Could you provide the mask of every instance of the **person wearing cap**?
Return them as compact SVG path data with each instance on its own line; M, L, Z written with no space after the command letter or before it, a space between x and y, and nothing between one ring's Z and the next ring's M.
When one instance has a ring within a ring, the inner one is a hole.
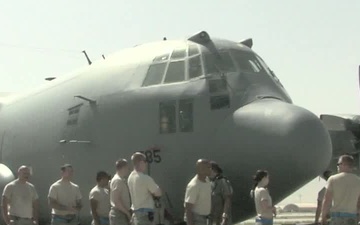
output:
M38 195L34 185L29 182L28 181L31 175L30 167L25 166L21 166L18 170L18 178L11 182L6 185L3 191L2 204L2 213L4 221L7 225L11 224L18 225L33 225L38 223Z
M78 224L77 215L81 209L82 205L81 201L82 197L79 186L71 182L73 175L73 168L71 164L66 164L61 167L61 179L57 181L50 186L48 197L49 205L52 209L52 216L51 225L61 225L65 224L70 225L74 225Z
M360 209L360 178L356 175L352 173L354 165L354 160L352 156L348 155L342 155L338 160L337 166L339 173L330 177L327 182L326 186L326 190L322 207L322 213L321 211L322 220L322 224L327 224L327 216L330 211L330 225L354 225L358 223L358 213Z
M151 225L154 219L154 197L161 197L161 191L159 187L150 176L146 175L145 173L147 166L146 156L139 152L137 152L132 155L131 159L134 165L134 169L129 176L128 180L128 184L131 197L132 203L131 209L133 210L132 221L133 225Z
M184 218L188 225L204 225L208 224L209 216L211 212L211 184L208 178L211 174L211 165L209 160L203 159L199 159L196 164L196 171L197 173L188 184L186 188L185 198L184 202L185 212L185 218Z
M232 224L231 219L231 199L233 192L233 190L229 180L223 176L223 172L219 165L215 162L211 162L211 172L212 196L212 201L211 199L212 204L211 217L212 224L217 225L221 225Z
M126 159L120 159L115 163L116 173L110 183L110 195L111 209L109 215L110 221L110 225L129 225L131 218L131 211L130 213L131 202L129 190L127 183L126 177L128 176L129 172L128 163Z
M97 185L90 191L89 196L91 212L91 214L93 218L92 225L108 225L109 223L109 219L110 203L108 186L110 178L110 175L103 171L99 171L96 176Z
M315 217L315 224L318 224L319 222L320 215L321 211L322 204L324 197L326 189L326 187L323 187L318 193L317 203L317 207ZM326 170L321 176L326 182L331 175L331 171L330 170Z

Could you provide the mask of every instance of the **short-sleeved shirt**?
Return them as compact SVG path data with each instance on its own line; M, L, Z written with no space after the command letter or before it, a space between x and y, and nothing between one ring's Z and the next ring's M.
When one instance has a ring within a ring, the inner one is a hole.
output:
M360 179L357 175L349 173L340 173L330 177L327 182L326 188L332 192L333 198L333 204L331 210L331 212L357 213L357 202L360 195Z
M129 189L127 185L127 182L125 178L121 178L118 174L115 174L110 183L110 197L111 207L114 208L115 208L115 202L114 195L114 191L119 191L120 193L120 197L123 205L126 209L130 210L131 205L131 201L130 196Z
M154 202L152 194L153 193L159 188L158 186L151 177L143 173L133 170L129 176L128 181L128 185L131 197L132 203L131 209L136 210L142 208L150 209L154 209Z
M211 184L209 180L207 178L205 182L204 182L198 179L198 178L197 174L188 184L186 189L185 198L185 204L188 203L193 204L193 209L192 207L193 212L199 215L206 216L210 214L211 210Z
M255 190L254 194L255 198L255 205L258 217L270 218L268 219L273 218L273 214L272 209L264 210L262 209L261 204L262 206L262 201L266 201L268 202L268 206L271 207L272 205L272 199L268 191L268 190L263 187L256 187Z
M80 191L79 186L71 182L61 181L63 180L59 180L50 186L48 197L55 199L58 203L67 207L76 207L76 201L81 200L82 196ZM64 210L58 210L53 208L52 210L52 214L59 215L75 214L73 212Z
M212 197L211 201L212 207L212 215L215 216L221 216L224 211L225 198L233 193L233 190L229 181L225 178L221 176L216 178L211 182L212 188ZM229 207L229 212L225 212L230 216L231 210Z
M100 187L97 185L90 191L89 196L89 200L96 200L98 204L97 203L97 207L96 211L98 215L104 217L108 217L110 209L109 191L105 188Z
M5 196L8 201L8 205L9 209L8 213L11 215L26 218L32 218L33 216L33 201L38 199L38 195L35 188L30 182L22 183L17 179L6 185L3 191L3 196Z

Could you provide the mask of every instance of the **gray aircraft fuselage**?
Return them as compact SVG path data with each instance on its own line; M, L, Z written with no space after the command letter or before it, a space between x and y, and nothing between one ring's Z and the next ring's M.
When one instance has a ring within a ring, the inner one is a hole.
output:
M183 219L183 202L186 186L195 174L195 161L200 158L207 158L218 162L233 185L233 214L235 223L255 215L254 203L249 194L253 184L252 176L259 168L270 171L270 193L275 204L280 201L321 173L327 167L331 157L331 141L328 133L319 119L309 111L293 104L289 96L277 78L256 53L244 44L220 39L207 39L206 33L199 33L188 40L164 41L136 46L107 57L71 74L59 77L34 90L3 100L0 104L0 138L1 162L16 175L17 168L23 164L32 166L33 175L30 181L35 185L40 197L40 210L42 222L49 221L50 210L46 200L50 185L60 178L60 164L71 163L74 167L74 182L80 186L84 207L81 211L81 220L88 222L90 218L88 195L90 190L96 184L95 177L97 171L104 170L114 173L114 163L119 157L128 159L136 151L144 151L148 158L149 164L148 172L159 185L166 195L164 199L170 212L178 219ZM2 173L1 185L10 179Z

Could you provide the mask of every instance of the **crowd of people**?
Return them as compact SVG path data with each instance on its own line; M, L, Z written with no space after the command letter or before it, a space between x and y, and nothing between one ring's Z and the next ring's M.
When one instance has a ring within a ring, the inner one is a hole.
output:
M99 171L96 176L96 185L91 189L89 196L92 221L92 225L155 225L154 218L158 219L157 224L165 224L164 219L171 222L172 218L168 211L161 206L162 191L151 176L146 174L147 164L146 156L142 153L136 151L131 158L133 169L130 173L130 167L126 159L118 159L115 164L116 171L113 177L105 171ZM222 175L222 169L217 163L204 159L199 159L196 163L196 174L186 187L184 204L185 212L184 219L188 225L224 225L231 224L231 198L233 191L229 180ZM18 170L18 178L5 186L2 199L2 213L3 219L7 225L38 225L39 212L38 205L38 196L35 186L28 181L31 175L31 168L22 165ZM66 164L61 167L61 178L50 186L48 196L48 203L51 210L51 225L79 225L79 213L82 208L82 194L78 185L72 182L74 171L72 165Z
M161 205L159 199L162 195L162 191L152 177L146 174L147 164L146 156L142 153L136 151L131 158L133 169L130 173L130 167L126 159L119 159L115 164L116 172L113 177L104 171L99 171L96 176L97 185L89 192L90 207L93 225L154 225L154 217L158 218L158 224L164 224L165 219L171 221L171 216ZM221 167L215 162L200 158L196 163L196 174L187 185L185 193L184 204L185 213L184 220L188 225L232 225L231 208L231 201L233 190L229 180L224 176ZM360 211L360 178L352 172L354 165L354 158L349 155L344 155L339 158L338 165L338 174L332 176L329 170L322 175L327 182L326 186L318 193L318 206L315 218L315 223L338 225L356 225L359 220L358 216ZM31 174L30 168L22 165L18 170L18 178L5 186L2 199L2 215L6 225L38 225L38 195L34 186L28 181ZM48 196L48 202L51 209L51 225L79 225L79 212L82 208L82 195L78 185L72 182L73 168L71 164L66 164L61 167L61 178L50 186ZM269 183L269 173L264 170L258 170L254 176L254 185L250 195L254 200L257 215L255 219L255 225L272 225L277 212L267 187Z

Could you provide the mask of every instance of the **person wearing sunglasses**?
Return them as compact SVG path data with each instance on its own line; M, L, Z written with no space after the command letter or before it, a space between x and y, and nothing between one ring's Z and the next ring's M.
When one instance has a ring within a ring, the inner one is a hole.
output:
M358 218L357 214L360 208L360 178L356 175L352 173L354 166L354 158L350 155L342 155L339 159L337 165L338 170L338 174L331 176L328 180L326 186L326 190L323 203L322 210L322 224L328 224L327 216L330 212L330 225L356 225L358 222Z

